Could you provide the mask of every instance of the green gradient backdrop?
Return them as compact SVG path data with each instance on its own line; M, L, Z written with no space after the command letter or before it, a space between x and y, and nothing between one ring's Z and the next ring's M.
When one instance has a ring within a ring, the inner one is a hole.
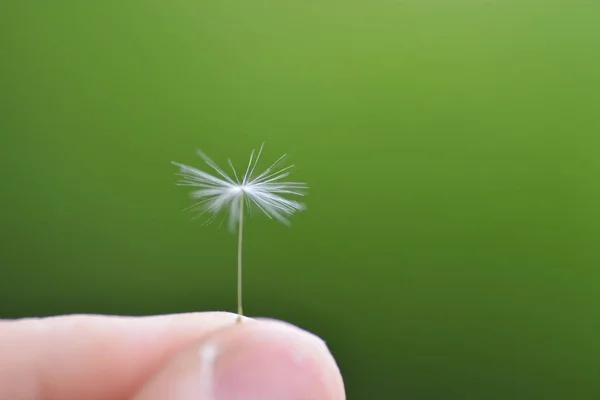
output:
M242 166L251 148L267 141L266 155L273 158L287 151L298 166L294 177L310 184L309 208L287 228L260 217L247 224L245 299L247 314L286 319L323 335L341 364L350 399L600 399L600 194L600 2L591 0L369 0L226 0L66 1L3 0L0 6L0 267L0 317L12 317L82 312L133 314L235 309L235 237L216 225L203 227L180 210L190 204L185 189L177 188L171 160L200 165L193 152L200 147L221 163L229 156Z

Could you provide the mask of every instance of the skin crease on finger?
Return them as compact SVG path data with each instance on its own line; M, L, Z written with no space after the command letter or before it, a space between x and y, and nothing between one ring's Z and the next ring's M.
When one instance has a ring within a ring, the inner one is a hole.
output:
M197 347L211 338L212 343L244 343L245 337L252 338L252 325L261 326L270 324L264 322L256 323L249 319L242 324L235 324L236 314L215 312L143 317L120 317L80 315L10 321L0 321L0 399L69 400L73 399L100 400L130 399L143 386L142 394L177 361L170 361L184 358L190 348ZM323 355L324 375L330 384L329 391L331 396L318 398L337 400L345 398L341 376L328 351L324 348L316 353ZM218 361L215 372L236 366L229 356ZM291 327L286 335L294 335L293 331L307 333L288 324L274 323ZM285 346L268 346L269 351L285 351ZM245 352L235 351L229 354L241 354ZM231 382L240 387L243 382ZM189 375L201 380L198 375ZM268 354L259 349L262 355ZM244 373L239 376L249 376Z
M233 325L238 317L234 314L221 312L207 312L143 317L131 317L88 315L76 315L31 319L0 321L0 400L26 399L45 400L113 400L128 399L177 352L220 328Z

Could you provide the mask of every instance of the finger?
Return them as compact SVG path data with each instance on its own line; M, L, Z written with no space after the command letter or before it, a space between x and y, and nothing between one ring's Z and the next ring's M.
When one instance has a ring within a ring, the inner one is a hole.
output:
M8 321L0 321L0 399L73 400L127 400L177 352L222 327L235 324L236 315L228 313L210 312L146 317L125 317L80 315Z
M312 334L286 323L271 320L251 321L221 329L182 351L175 357L135 396L135 400L345 400L342 378L335 362L323 341Z

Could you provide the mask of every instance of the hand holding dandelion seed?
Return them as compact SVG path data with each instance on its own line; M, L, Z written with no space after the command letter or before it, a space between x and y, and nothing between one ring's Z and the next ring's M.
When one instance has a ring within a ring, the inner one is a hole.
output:
M235 324L236 314L216 312L139 317L92 315L72 315L14 320L0 320L0 399L120 400L203 400L270 399L345 400L344 385L334 359L320 338L295 326L279 321L246 319L244 324Z
M238 315L227 313L201 313L153 316L143 318L95 315L76 315L8 321L0 319L0 398L59 398L63 400L113 400L122 399L147 400L170 399L174 400L297 399L345 400L345 392L342 377L334 359L321 338L282 321L245 319L245 324L233 324L242 319L241 290L241 258L244 209L254 205L271 218L288 223L287 217L304 208L303 204L281 197L286 194L301 195L306 186L302 183L283 182L291 167L274 170L285 156L281 157L264 172L253 178L262 147L255 159L252 151L248 166L241 181L233 168L234 181L201 152L202 157L222 178L179 164L184 179L180 184L198 187L191 195L200 201L191 208L215 216L222 210L228 211L231 229L238 227Z
M305 209L305 204L282 197L286 195L303 196L308 187L305 183L284 181L294 166L292 165L280 169L276 169L285 158L286 154L282 155L266 170L254 177L255 171L263 150L264 143L256 154L253 149L241 180L230 158L228 163L233 173L233 178L229 175L204 153L198 150L199 155L219 176L212 175L199 169L178 163L172 163L181 169L179 174L182 178L177 184L184 186L198 187L190 194L193 199L199 200L189 209L198 212L197 219L206 213L212 213L211 220L224 210L229 216L229 229L238 231L238 322L242 321L243 310L242 299L242 253L244 212L244 208L256 207L264 214L285 224L289 224L288 216Z

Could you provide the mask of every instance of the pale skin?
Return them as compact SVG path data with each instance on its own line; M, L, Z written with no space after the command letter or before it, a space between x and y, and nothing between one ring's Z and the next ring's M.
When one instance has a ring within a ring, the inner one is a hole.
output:
M146 317L133 317L78 315L16 320L0 320L0 399L47 400L154 400L162 399L183 400L271 400L345 400L342 378L335 361L322 341L304 330L280 321L244 318L242 322L236 324L237 314L208 312Z

